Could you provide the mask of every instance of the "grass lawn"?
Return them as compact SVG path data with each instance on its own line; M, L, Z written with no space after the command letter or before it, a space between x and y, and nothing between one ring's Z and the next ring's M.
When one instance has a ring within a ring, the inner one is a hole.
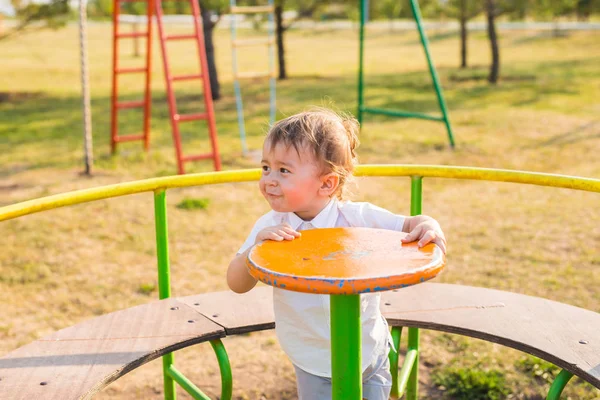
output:
M457 34L430 32L431 50L444 90L458 147L450 151L443 124L366 115L361 134L360 162L462 165L526 170L592 177L600 177L600 42L596 33L574 32L558 39L539 32L501 32L502 81L496 86L487 85L488 43L484 33L472 33L469 45L469 70L458 70L459 43ZM111 25L100 23L89 26L95 169L93 178L84 177L78 43L76 25L54 32L33 33L0 44L0 206L71 190L176 173L159 47L154 45L152 140L150 152L144 153L140 142L120 145L118 155L109 155ZM146 193L46 212L1 223L0 284L4 316L0 319L0 354L79 321L157 298L152 196ZM490 287L549 298L600 312L600 202L597 194L508 184L430 179L425 181L424 212L440 220L449 241L448 268L436 281ZM225 268L258 217L268 210L254 183L171 190L168 197L174 296L226 289ZM331 105L354 113L356 106L357 33L353 31L290 31L285 38L290 79L277 84L278 117L294 113L312 105ZM543 399L555 370L533 358L501 346L449 334L423 332L422 336L421 393L424 398L450 398L433 376L453 377L453 371L470 371L486 385L496 370L511 393L500 398ZM367 106L439 113L417 34L410 32L373 31L368 33L366 58ZM225 340L234 372L234 399L296 399L293 369L281 351L272 331ZM223 99L215 103L219 141L224 169L256 167L255 159L241 157L232 82L229 32L218 30L215 39ZM97 399L162 399L159 359L137 370L108 387ZM354 190L356 200L370 201L399 213L409 214L408 179L362 178ZM218 365L209 345L185 349L176 354L178 367L213 398L219 393ZM268 120L268 85L258 82L244 84L249 148L259 150ZM208 137L204 122L183 124L184 146L188 153L209 150ZM198 64L190 44L170 45L171 60L177 73L193 73ZM565 389L565 399L600 399L598 390L576 378ZM178 91L183 109L197 110L202 104L198 86L181 84ZM141 131L141 112L123 111L119 127L124 134ZM126 77L120 87L124 100L141 98L142 78ZM242 70L265 69L267 60L248 52L240 55ZM133 57L129 41L120 48L126 66L143 61ZM211 171L212 162L187 163L188 172ZM203 207L176 206L183 201Z

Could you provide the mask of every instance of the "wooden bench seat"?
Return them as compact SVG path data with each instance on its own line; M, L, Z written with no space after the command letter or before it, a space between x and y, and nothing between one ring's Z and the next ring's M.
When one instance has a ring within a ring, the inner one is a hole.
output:
M64 329L17 349L0 358L0 400L55 400L88 399L103 388L128 372L162 355L194 344L224 337L224 329L177 299L173 298L154 302L103 315Z
M231 292L217 292L158 301L105 315L62 330L18 349L0 358L0 399L86 399L126 373L155 358L190 345L232 335L274 328L271 287L261 287L241 296ZM383 293L381 308L390 325L414 327L444 331L478 338L521 350L547 360L600 388L600 314L591 311L544 299L489 289L447 284L425 283L396 291Z

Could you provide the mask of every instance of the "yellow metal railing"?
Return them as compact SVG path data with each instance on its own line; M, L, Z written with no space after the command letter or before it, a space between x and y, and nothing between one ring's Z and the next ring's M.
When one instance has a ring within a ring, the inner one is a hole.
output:
M261 171L256 169L204 173L167 177L155 178L74 191L22 202L0 208L0 221L7 220L30 214L61 207L104 199L145 192L175 188L237 182L257 181L260 177ZM356 168L356 176L390 177L395 176L413 176L507 182L564 188L594 192L600 192L600 179L512 170L491 169L470 167L418 165L363 165Z

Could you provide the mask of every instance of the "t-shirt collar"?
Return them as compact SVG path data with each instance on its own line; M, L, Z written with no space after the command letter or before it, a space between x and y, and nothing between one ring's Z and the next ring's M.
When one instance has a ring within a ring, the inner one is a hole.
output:
M314 228L330 228L334 227L337 220L338 215L337 198L332 198L328 203L319 213L316 217L309 221L305 221L292 212L286 213L287 221L294 230L298 230L302 224L302 223L307 222L311 223Z

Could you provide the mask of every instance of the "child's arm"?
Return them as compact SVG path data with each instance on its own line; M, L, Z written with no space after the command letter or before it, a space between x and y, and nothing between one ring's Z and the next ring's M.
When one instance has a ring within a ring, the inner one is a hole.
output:
M249 274L246 264L246 259L250 248L242 253L239 254L230 262L227 273L227 282L230 289L237 293L244 293L250 291L256 285L257 280ZM292 240L300 235L300 233L291 228L287 223L275 226L266 228L262 230L256 235L255 244L261 241L268 240L280 241L285 240Z
M403 232L410 233L401 241L404 243L412 242L419 239L418 246L422 247L431 242L437 244L445 255L446 251L446 240L443 232L438 222L431 217L423 215L417 215L419 216L406 217L403 227Z
M231 290L237 293L245 293L252 289L258 281L250 275L246 266L246 258L250 248L244 252L238 255L230 262L227 273L227 284Z

